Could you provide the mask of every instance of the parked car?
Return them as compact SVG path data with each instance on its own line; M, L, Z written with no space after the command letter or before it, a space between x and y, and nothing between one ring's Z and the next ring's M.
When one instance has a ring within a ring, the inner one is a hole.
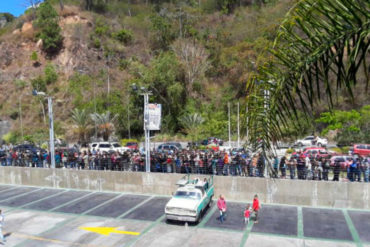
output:
M173 146L175 146L180 150L182 150L182 145L178 142L169 142L165 144L175 145Z
M165 143L160 145L159 145L157 149L158 152L163 152L176 151L180 151L180 149L176 146L171 144Z
M63 152L61 153L67 152L69 154L79 153L79 150L75 148L63 147L59 147L61 148L56 148L56 151Z
M173 196L170 200L165 207L165 214L167 220L172 220L190 222L198 222L204 214L207 209L208 209L214 195L213 176L210 176L207 180L207 178L202 181L197 178L190 180L190 176L186 176L176 183L179 187Z
M350 151L352 152L352 155L366 156L370 155L370 144L354 144Z
M109 153L109 152L114 150L112 145L108 142L99 142L96 146L96 150L99 150L101 152L105 152Z
M295 146L301 147L303 146L307 146L316 145L320 147L327 146L328 141L326 140L328 139L324 138L316 137L316 142L315 140L315 136L308 136L303 139L300 139L295 142Z
M47 152L46 150L36 146L33 144L21 144L14 147L13 148L14 151L22 152L33 153L42 153Z
M302 153L306 156L318 158L324 157L322 158L327 158L331 156L332 155L325 150L318 150L312 149L314 150L308 150Z
M129 151L130 149L131 148L121 146L119 143L115 142L113 142L112 144L111 142L112 148L113 150L122 154L125 152Z
M346 170L349 164L349 161L353 158L350 156L341 156L339 155L331 157L330 162L330 166L334 168L335 162L339 162L342 170Z
M127 142L125 146L126 147L130 149L138 150L139 147L137 142Z
M96 151L97 147L97 144L98 146L99 142L93 142L89 144L89 149L91 150L95 149Z
M31 144L22 144L18 145L14 147L13 148L14 151L25 152L37 152L37 149L35 145Z

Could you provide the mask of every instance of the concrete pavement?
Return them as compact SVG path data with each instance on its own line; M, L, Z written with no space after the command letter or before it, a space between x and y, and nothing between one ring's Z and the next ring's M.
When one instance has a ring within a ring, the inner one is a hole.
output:
M189 224L170 222L166 222L164 218L164 206L170 197L71 190L49 189L34 187L0 185L0 208L4 210L5 220L3 231L8 236L8 240L4 246L44 247L75 246L89 247L134 246L229 246L263 246L285 247L296 246L335 246L344 247L370 245L369 231L370 227L370 211L358 210L305 207L282 205L264 204L261 209L259 223L254 225L253 219L248 226L244 225L243 212L247 202L228 202L227 220L222 225L217 219L218 214L215 203L208 209L199 224Z

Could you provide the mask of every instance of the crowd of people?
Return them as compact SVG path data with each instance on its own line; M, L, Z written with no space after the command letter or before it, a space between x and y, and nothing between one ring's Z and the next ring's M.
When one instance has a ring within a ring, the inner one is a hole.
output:
M306 156L299 152L294 155L278 157L272 157L267 160L260 154L251 154L246 151L236 152L205 150L184 150L179 151L163 152L151 151L151 171L165 173L179 173L208 174L230 176L262 177L285 178L307 180L329 180L338 181L343 178L350 181L360 181L369 182L370 162L370 157L354 157L345 168L339 161L332 164L329 157L311 156ZM139 171L145 171L145 156L136 150L133 150L122 153L114 152L101 152L95 149L83 151L79 151L76 149L57 149L55 153L55 162L57 168L85 169L94 170ZM2 148L2 155L0 155L0 165L5 166L46 167L50 167L50 155L46 152L17 151L10 148ZM269 161L271 166L267 165ZM270 167L273 169L266 169Z

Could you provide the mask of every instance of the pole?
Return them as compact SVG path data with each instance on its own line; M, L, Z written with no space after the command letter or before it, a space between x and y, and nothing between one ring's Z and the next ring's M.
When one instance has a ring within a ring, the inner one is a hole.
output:
M94 113L96 114L97 109L96 106L96 82L94 79L94 88L93 92L94 98ZM95 140L93 141L97 141L97 125L95 120L94 123L94 131L95 129L94 138Z
M249 139L249 129L248 124L249 124L248 109L248 104L246 107L246 133L247 143Z
M22 143L24 140L24 136L23 127L22 112L22 107L21 102L22 94L19 98L19 107L20 123L21 131Z
M51 159L50 157L51 163L51 168L55 168L55 156L54 139L53 116L52 103L52 99L49 95L48 99L48 103L49 121L49 128L50 146L50 151Z
M148 112L149 94L150 93L146 92L144 94L143 92L144 98L144 123L145 141L145 154L146 172L150 172L150 130L148 129L148 125L149 117Z
M130 112L129 103L128 101L127 108L127 115L128 129L128 138L131 139L131 135L130 124Z
M240 145L240 120L239 118L240 104L238 100L237 107L237 133L238 137L237 138L237 146L239 149Z
M231 147L231 126L230 111L230 102L228 102L228 130L229 144L230 149Z

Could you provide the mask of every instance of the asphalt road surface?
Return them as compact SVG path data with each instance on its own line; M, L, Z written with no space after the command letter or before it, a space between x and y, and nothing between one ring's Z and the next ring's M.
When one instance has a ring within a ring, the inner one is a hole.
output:
M243 210L248 202L228 202L228 209L225 223L220 223L218 219L218 212L214 201L198 224L187 224L175 222L166 222L164 215L164 206L170 198L157 196L83 191L17 186L0 185L0 206L3 210L5 217L3 232L7 237L7 242L3 246L46 247L74 246L91 247L130 246L206 246L219 247L244 246L272 246L276 247L305 246L339 246L363 246L370 247L370 211L320 208L301 207L282 205L263 205L259 215L259 224L254 224L253 215L249 225L244 225Z

